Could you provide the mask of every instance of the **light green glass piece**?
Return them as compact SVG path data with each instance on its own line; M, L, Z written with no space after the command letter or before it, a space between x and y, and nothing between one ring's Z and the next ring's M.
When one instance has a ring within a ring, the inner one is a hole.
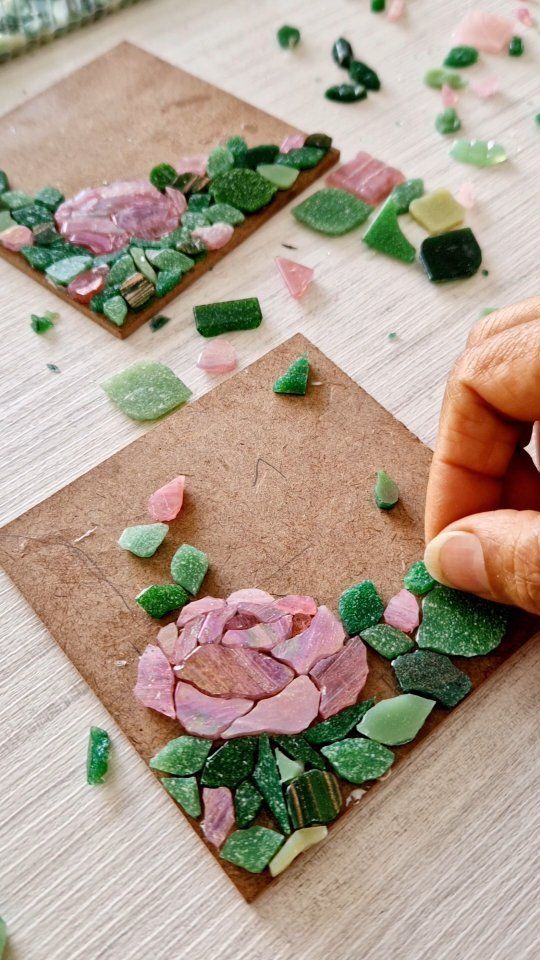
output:
M396 505L399 499L399 488L396 482L383 470L378 470L374 490L374 499L378 508L384 510L390 510Z
M195 777L168 778L161 779L161 782L169 794L191 817L196 818L201 815L201 805L198 785Z
M192 230L208 225L207 210L187 210L182 216L182 227L191 231Z
M285 842L285 843L274 857L269 864L269 872L273 878L284 872L299 855L311 847L323 841L326 837L329 829L325 826L312 826L295 831Z
M239 210L227 203L217 203L206 209L206 215L210 224L214 224L219 222L228 224L232 226L237 226L245 221L245 215Z
M406 263L412 263L416 258L416 250L402 232L398 222L397 207L390 197L382 206L363 237L363 242L372 249Z
M87 270L92 266L93 257L80 255L72 257L66 257L51 264L45 271L46 275L50 280L59 285L66 286L81 273Z
M311 744L316 746L325 745L344 738L357 724L364 715L375 703L375 699L369 699L346 708L326 720L322 721L305 731L305 739ZM310 758L306 758L311 765L324 768L325 764L316 752L315 757L322 761L316 765Z
M209 564L207 555L203 552L192 546L184 543L175 553L171 561L171 575L174 581L194 596L198 592L200 588L208 569Z
M283 843L284 837L276 831L260 826L255 826L247 829L234 831L227 839L220 853L221 858L243 868L252 873L261 873L273 858Z
M467 80L463 78L460 74L441 68L435 68L428 71L423 78L426 85L435 89L442 89L443 86L448 86L452 89L456 90L463 89L467 86Z
M454 159L460 162L481 167L490 167L501 163L507 161L507 155L503 146L492 140L487 141L477 140L457 139L452 145L450 152L450 156Z
M390 195L390 199L394 202L397 214L400 215L408 212L410 204L413 200L417 199L424 194L424 181L420 178L407 180L403 183L396 186Z
M432 235L454 229L463 223L465 216L465 209L453 196L447 189L439 189L411 202L409 211L412 217L426 230Z
M103 314L112 322L118 326L122 326L128 313L128 307L126 302L123 297L118 294L107 299L103 304Z
M224 146L218 146L209 155L207 163L207 174L211 179L232 169L235 163L235 158L231 150Z
M144 250L138 247L130 247L130 254L139 272L151 283L155 286L157 279L156 273L148 261Z
M152 769L178 776L190 776L200 771L203 767L212 746L211 740L185 735L170 741L150 760L149 764Z
M276 761L280 776L281 783L288 783L304 772L304 763L299 761L294 760L288 757L280 750L276 748L275 753Z
M148 558L153 556L163 541L169 529L168 525L164 523L149 524L137 525L125 528L118 541L118 545L122 548L141 558Z
M181 252L171 249L160 249L156 250L149 250L145 251L146 259L159 270L187 272L194 267L194 260Z
M128 417L140 421L149 421L157 419L186 402L191 397L191 391L165 364L149 361L141 361L102 382L101 386L104 391Z
M0 199L0 203L10 210L14 210L33 204L34 202L33 198L22 191L12 190L2 192Z
M16 223L11 216L9 210L0 211L0 233L11 228L16 226Z
M134 274L136 270L135 264L133 259L129 254L125 254L112 264L106 278L106 284L108 287L113 286L117 286Z
M361 637L364 641L381 655L390 660L402 654L409 653L414 647L414 641L410 639L407 635L398 629L385 624L377 624L366 629L361 632Z
M435 705L435 701L411 694L404 694L399 696L379 702L366 713L357 729L359 733L372 740L387 745L400 745L412 741L418 733Z
M7 945L8 937L7 926L4 920L0 916L0 960L3 958L6 945Z
M346 191L336 188L324 188L311 195L292 210L292 214L299 222L316 231L331 236L337 236L342 235L358 227L367 219L373 208Z
M328 745L321 748L321 752L329 761L336 773L344 779L355 784L360 784L368 780L377 779L385 774L394 761L394 754L380 743L361 738L349 738Z
M422 623L417 634L417 643L419 647L450 655L470 657L487 654L497 647L503 639L508 624L508 612L505 607L447 587L437 585L428 593L423 602L423 612Z
M262 164L256 167L258 173L279 189L289 189L295 182L299 176L299 172L296 168L275 164Z
M461 122L457 113L453 107L449 107L436 116L435 122L435 126L438 132L444 135L457 132L461 127Z

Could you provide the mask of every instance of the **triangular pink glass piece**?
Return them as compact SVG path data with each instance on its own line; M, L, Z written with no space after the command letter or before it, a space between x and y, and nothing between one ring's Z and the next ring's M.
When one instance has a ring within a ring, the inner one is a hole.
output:
M292 297L298 299L304 294L314 277L314 270L303 265L282 257L275 257L275 263Z

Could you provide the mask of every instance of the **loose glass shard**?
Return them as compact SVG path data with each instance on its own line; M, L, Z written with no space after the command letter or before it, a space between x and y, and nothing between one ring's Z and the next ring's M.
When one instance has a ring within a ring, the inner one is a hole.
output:
M345 190L337 188L323 188L310 196L292 210L293 215L298 221L316 231L331 236L336 236L344 234L360 226L367 219L373 208Z
M197 592L198 593L208 569L209 564L207 554L188 544L183 544L175 553L171 561L171 575L174 581L194 596Z
M482 167L487 167L496 165L506 161L507 157L505 149L499 144L492 140L487 141L475 140L459 139L453 142L449 155L460 162Z
M456 132L461 128L461 122L458 115L453 107L447 107L443 112L437 115L435 122L435 126L438 132L445 135Z
M104 391L126 415L135 420L155 420L185 403L191 397L191 391L165 364L149 361L141 361L102 382L101 386Z
M422 596L437 585L437 581L429 573L425 565L424 561L420 560L413 563L407 572L403 580L404 587L416 595Z
M410 215L431 234L438 234L452 229L458 226L463 222L465 215L465 209L452 195L448 190L440 189L413 201L410 206Z
M384 470L378 471L374 490L374 497L376 505L381 509L390 510L395 506L399 499L399 488L397 484Z
M88 785L95 785L103 783L108 771L110 749L111 743L109 734L104 730L98 727L91 727L89 735L87 758L87 767L86 776Z
M118 545L122 548L141 558L148 558L153 556L163 541L169 529L167 524L160 523L133 526L125 528L118 541Z
M444 61L444 65L453 68L465 68L477 62L479 54L477 49L472 46L462 45L451 48Z
M162 585L153 585L143 590L136 598L136 602L151 616L158 619L164 616L168 613L180 608L189 602L189 596L185 590L180 586L175 584L164 584Z
M420 260L431 282L444 282L468 278L474 275L480 267L482 262L482 252L472 231L468 227L424 239L420 249Z
M273 385L273 389L274 393L280 394L299 395L303 396L306 394L309 374L309 361L306 356L302 356L293 362L284 374L275 381Z
M211 337L237 330L245 330L257 328L262 323L262 312L258 298L247 298L242 300L230 301L194 306L193 311L197 330L202 336Z
M291 49L297 46L301 39L301 34L299 29L293 26L287 25L283 25L277 32L277 39L280 46L284 49Z

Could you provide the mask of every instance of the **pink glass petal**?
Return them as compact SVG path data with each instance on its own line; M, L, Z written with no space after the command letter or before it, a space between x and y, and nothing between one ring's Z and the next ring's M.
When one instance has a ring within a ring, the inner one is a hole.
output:
M394 22L400 19L403 15L405 11L405 0L392 0L388 8L387 17L390 22Z
M74 300L85 304L90 302L91 299L105 287L105 278L110 269L107 265L102 265L84 272L71 281L67 288L68 295Z
M262 700L247 714L234 721L230 727L222 733L223 739L262 733L292 735L303 732L317 716L319 708L320 694L314 683L306 676L298 676L280 693L272 697Z
M309 673L321 691L320 714L325 719L356 703L360 693L364 686L368 675L367 653L365 645L359 637L353 637L337 654L318 662Z
M177 174L192 173L203 177L206 173L207 155L203 154L197 154L199 155L185 156L180 157L175 166Z
M178 629L175 623L170 623L158 630L157 639L157 643L169 661L169 662L176 663L177 661L171 659L178 639Z
M187 202L183 193L179 190L169 186L165 188L165 195L170 199L179 218L180 218L187 208Z
M202 240L205 244L208 250L217 250L225 246L232 238L234 231L234 227L230 224L218 222L212 225L198 227L191 232L194 238Z
M248 647L252 649L269 650L277 644L290 637L292 626L292 616L287 615L271 624L261 623L247 629L228 629L223 637L222 642L225 646L238 647Z
M526 27L533 27L535 22L534 18L531 13L528 9L524 7L516 8L515 14L516 18Z
M175 672L179 679L193 684L208 695L227 697L243 697L256 700L273 695L285 687L293 679L294 673L287 666L262 653L245 648L227 647L220 644L206 644L195 649L183 664L175 668Z
M235 818L233 800L231 791L227 787L209 788L204 787L203 793L204 819L201 823L201 829L207 841L218 849L222 846L235 824Z
M256 617L259 622L266 623L271 623L280 619L283 615L283 611L276 607L272 599L272 603L266 605L256 602L241 602L237 604L237 612L243 614L250 614Z
M146 706L174 719L176 715L173 700L174 674L166 656L157 645L148 645L139 660L137 681L134 691L135 696Z
M217 737L239 717L251 710L254 704L253 700L237 698L226 699L208 696L189 684L180 682L176 686L175 695L176 713L179 721L189 734L213 739Z
M195 618L209 613L213 611L221 610L225 609L226 604L226 600L210 597L205 597L191 602L183 608L180 615L177 620L177 626L182 627Z
M169 521L175 519L178 515L182 506L183 502L185 482L185 476L179 475L154 492L150 497L148 503L148 512L151 518L156 521Z
M459 100L459 95L456 91L446 84L442 85L441 94L442 104L444 108L455 107Z
M475 202L475 196L473 183L469 180L465 180L461 185L456 194L456 198L461 205L466 209L473 209Z
M310 596L288 595L274 601L274 605L281 610L294 616L296 614L306 614L313 617L317 611L317 606L316 601Z
M314 270L310 268L283 257L275 257L275 263L289 292L294 299L299 299L306 291L313 279L314 275Z
M383 617L384 623L409 634L419 626L419 606L416 597L406 589L401 589L389 602L384 612Z
M23 246L31 246L35 243L32 231L27 227L22 225L18 225L9 228L0 233L0 243L4 248L14 252L19 252Z
M405 178L400 171L385 164L364 152L359 152L353 160L341 166L327 177L327 183L331 186L346 190L352 193L367 203L375 205L383 201L397 185L404 182Z
M269 593L257 588L244 588L236 591L230 594L226 601L229 603L249 603L266 604L273 603L274 599Z
M283 140L280 147L280 153L284 154L288 153L293 149L298 149L304 146L306 137L302 134L288 134Z
M514 32L514 23L508 18L480 10L474 10L466 13L453 34L454 42L459 45L470 45L485 53L499 53L508 46Z
M251 614L240 613L242 614L236 614L229 619L225 626L226 630L247 630L254 626L258 623L258 619Z
M272 653L274 657L287 663L299 674L308 673L316 662L335 653L342 648L345 636L344 630L340 622L327 607L321 605L309 626L305 631L274 647Z
M172 664L177 665L181 664L193 651L197 645L199 633L203 625L205 618L205 614L190 620L180 631L170 659Z
M229 341L220 338L208 341L204 346L197 360L197 366L209 373L218 374L233 371L238 365L237 355L234 347Z
M219 643L228 620L235 614L235 607L227 604L222 609L214 610L207 614L198 636L198 644L214 644Z
M493 77L487 77L471 82L470 87L471 91L478 97L482 99L487 99L498 93L500 89L500 84L497 78Z

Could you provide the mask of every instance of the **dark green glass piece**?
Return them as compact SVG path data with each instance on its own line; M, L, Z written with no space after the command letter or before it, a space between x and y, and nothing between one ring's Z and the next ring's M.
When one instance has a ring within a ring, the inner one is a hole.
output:
M343 804L339 783L334 775L327 771L311 770L296 778L287 788L287 805L294 828L299 829L315 824L325 824L335 819L339 813Z
M358 60L354 60L350 63L349 70L349 74L351 79L354 83L363 85L367 90L378 91L381 86L380 80L376 72L366 64Z
M279 28L276 35L278 43L282 49L291 49L296 47L300 42L301 38L301 34L299 29L293 26L288 25L284 25Z
M6 172L0 169L0 195L4 193L9 190L9 182Z
M291 831L287 809L283 795L279 772L274 754L271 748L268 736L264 735L259 738L259 755L253 774L253 778L267 805L279 826L288 835Z
M372 211L372 207L368 205L348 192L337 188L323 188L310 196L297 206L292 209L293 216L304 225L318 232L331 236L336 236L344 234L358 227L364 222Z
M163 585L152 585L141 592L136 598L136 602L151 616L155 618L160 618L171 612L179 609L189 602L190 598L188 594L182 587L175 584L165 584Z
M44 247L26 246L21 248L21 254L33 268L43 273L54 261L54 257L48 249Z
M24 206L13 210L12 215L13 219L19 224L27 227L31 229L38 224L49 222L53 220L53 215L49 209L37 203Z
M406 574L403 580L403 584L405 588L417 596L421 596L425 594L435 586L437 585L437 581L431 576L426 567L424 561L419 560L413 563Z
M424 181L420 178L407 180L403 183L396 186L390 195L390 199L394 202L396 209L396 213L400 215L408 212L412 201L423 196L424 192Z
M55 212L58 207L65 199L61 191L54 187L46 186L34 195L36 202L41 204L48 208L50 211Z
M161 270L158 274L155 289L156 296L160 297L164 296L180 284L183 276L183 271L180 269L175 269L173 270Z
M426 238L422 243L420 249L420 260L430 281L438 283L468 278L474 275L480 267L482 262L482 254L479 244L470 228L464 228L439 235Z
M245 139L239 136L234 136L227 141L226 146L234 156L235 166L244 166L244 159L248 148Z
M86 777L88 785L97 785L103 783L108 770L109 757L111 745L109 734L102 728L91 726L89 735L87 757Z
M198 772L203 768L212 745L211 740L184 735L170 741L155 755L151 758L149 765L152 769L178 776L190 776Z
M444 65L453 68L464 68L476 63L479 57L478 50L471 46L462 45L451 48L444 60Z
M232 331L253 329L259 327L262 321L262 313L258 298L247 298L242 300L230 301L194 306L193 311L197 330L203 337L211 337Z
M292 362L285 373L276 380L273 385L273 392L279 394L298 395L305 396L307 389L309 370L309 360L305 355Z
M152 332L155 332L161 329L170 322L170 318L164 315L157 315L149 320L149 326Z
M505 607L459 591L438 585L428 593L423 602L423 619L416 638L419 647L450 655L470 657L487 654L497 647L503 639L508 624L508 612Z
M56 364L52 363L47 363L46 365L47 367L51 372L58 373L60 372L60 369Z
M163 191L167 186L171 186L177 178L176 170L169 163L162 163L155 166L151 171L149 177L151 184L159 190Z
M272 144L262 145L256 146L247 150L244 156L244 166L255 171L258 165L273 164L279 154L279 146Z
M325 762L318 752L312 747L308 741L308 733L317 728L313 727L310 731L306 731L305 734L293 735L286 735L274 736L273 739L285 753L294 759L319 769L325 769Z
M201 779L203 785L211 787L233 787L249 777L252 773L255 765L257 746L257 737L243 737L227 742L209 757L206 762Z
M340 597L338 604L339 615L349 636L356 636L363 630L376 624L380 619L384 610L384 605L372 580L365 580L344 591Z
M0 193L0 205L7 208L12 211L28 205L33 205L34 201L32 197L22 191L14 190L8 190Z
M35 244L42 247L46 247L54 245L58 243L60 237L53 222L48 222L38 223L32 229Z
M195 777L168 777L162 779L161 782L169 794L191 817L196 818L201 815L201 805L198 785Z
M236 821L239 828L246 828L251 823L258 813L263 801L263 797L255 786L249 781L245 781L237 787L234 799Z
M285 154L279 154L275 160L275 164L292 167L298 170L311 169L317 166L324 156L325 151L311 146L304 146L302 147L293 149Z
M211 196L207 193L195 193L190 196L188 202L188 210L198 212L205 211L209 206L211 202Z
M314 745L321 746L342 739L360 722L364 715L375 703L374 698L346 708L333 716L317 724L306 731L304 735L305 739Z
M256 171L245 168L235 168L218 176L212 181L211 190L216 203L227 203L243 212L252 213L268 205L275 195L277 188Z
M414 693L421 694L436 700L449 708L453 707L463 699L470 691L473 685L467 674L457 668L447 655L423 649L397 657L392 663L400 689L404 693Z
M344 38L340 37L335 42L332 48L332 56L337 65L343 68L348 69L353 58L353 50L349 41Z
M374 490L374 497L377 507L384 510L390 510L396 505L399 499L399 488L397 484L384 470L380 470L377 474Z
M399 655L407 653L414 648L414 641L404 633L398 629L385 624L376 624L371 627L367 628L361 632L361 638L381 655L390 660Z
M385 9L385 0L371 0L371 11L375 13L383 12Z
M522 38L518 36L515 36L511 38L509 45L508 50L509 55L513 57L519 57L523 55L524 51L524 43Z
M313 147L322 150L326 153L332 148L332 138L326 134L317 132L307 136L303 147Z
M394 760L394 753L382 744L362 738L350 738L324 746L321 751L329 761L336 773L346 780L355 784L359 784L382 777L391 766Z
M227 839L220 852L220 857L225 860L243 868L252 873L261 873L273 858L283 843L284 839L282 835L271 829L259 826L254 826L247 829L234 831Z
M57 315L49 312L43 316L31 315L31 328L35 333L42 334L54 327L54 319L56 319Z
M357 102L366 99L367 95L366 87L360 84L340 84L329 87L325 92L325 96L328 100L343 103L348 103Z
M412 263L416 258L416 252L415 248L404 235L399 225L396 205L392 199L388 198L372 221L362 239L365 244L376 251L406 263Z
M444 135L458 131L461 127L461 122L454 108L453 107L449 107L436 116L435 122L435 126L438 132Z

